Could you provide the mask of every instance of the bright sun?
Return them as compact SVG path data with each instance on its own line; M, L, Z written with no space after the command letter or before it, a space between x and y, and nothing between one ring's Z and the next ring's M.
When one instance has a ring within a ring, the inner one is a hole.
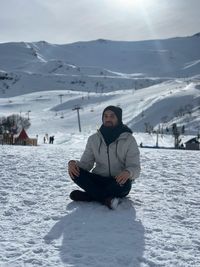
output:
M148 3L149 0L117 0L118 4L121 6L133 7L133 6L137 7L135 6L143 6Z

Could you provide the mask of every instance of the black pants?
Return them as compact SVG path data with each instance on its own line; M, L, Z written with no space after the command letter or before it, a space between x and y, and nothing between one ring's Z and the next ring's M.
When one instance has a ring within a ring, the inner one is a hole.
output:
M104 201L105 198L110 197L117 197L121 198L127 196L131 189L131 181L129 178L122 186L117 183L115 178L111 177L104 177L87 171L81 168L80 169L80 174L79 176L74 178L73 180L76 184L87 192L91 197L93 199L97 201Z

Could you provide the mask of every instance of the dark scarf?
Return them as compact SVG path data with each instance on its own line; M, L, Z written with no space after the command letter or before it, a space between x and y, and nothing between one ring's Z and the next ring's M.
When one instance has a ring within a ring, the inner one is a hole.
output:
M132 133L132 130L127 126L123 124L120 124L115 127L105 127L102 123L102 125L99 130L103 136L104 139L108 147L108 145L109 145L117 139L122 133L127 132Z

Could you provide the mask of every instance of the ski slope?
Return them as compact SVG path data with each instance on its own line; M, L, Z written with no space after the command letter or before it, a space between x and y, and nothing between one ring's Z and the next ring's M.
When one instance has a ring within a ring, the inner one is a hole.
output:
M199 114L200 98L200 93L199 89L200 83L187 80L181 80L170 81L138 90L131 89L129 90L121 90L105 93L86 92L66 90L57 91L46 91L30 93L8 98L0 98L0 112L1 116L6 116L15 113L27 117L28 110L32 125L28 131L31 135L38 135L41 141L44 134L55 135L57 138L56 142L61 143L65 142L65 135L69 133L74 133L78 130L77 113L72 109L77 105L81 107L80 111L81 125L82 131L88 132L101 126L101 114L103 109L109 105L119 105L123 110L123 121L135 132L145 132L145 123L151 124L155 130L162 126L164 130L167 127L171 127L175 121L179 126L185 125L186 134L197 134L199 130L199 124L200 118ZM191 105L191 113L185 112L184 116L175 116L176 112Z

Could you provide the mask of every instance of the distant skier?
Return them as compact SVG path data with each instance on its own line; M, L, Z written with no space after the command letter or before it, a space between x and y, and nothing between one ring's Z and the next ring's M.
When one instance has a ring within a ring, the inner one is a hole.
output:
M122 119L122 109L115 106L108 106L103 110L102 119L103 123L98 132L90 136L88 139L86 147L80 161L70 160L68 163L68 172L73 181L85 191L75 190L70 193L70 198L75 201L97 201L107 206L108 208L113 209L118 205L119 199L128 195L131 189L132 181L140 175L140 160L139 151L137 144L130 128L123 124Z

